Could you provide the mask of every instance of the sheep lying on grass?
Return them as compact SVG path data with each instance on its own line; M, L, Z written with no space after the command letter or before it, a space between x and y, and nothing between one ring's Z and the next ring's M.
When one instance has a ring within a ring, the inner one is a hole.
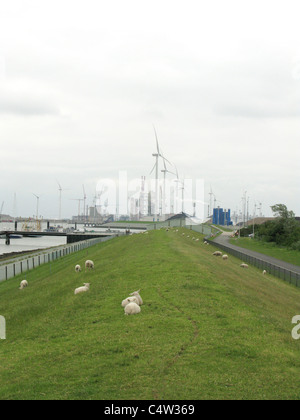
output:
M139 303L138 300L139 299L135 296L131 296L123 300L121 306L125 308L129 303L133 302L137 304Z
M141 309L139 305L134 302L132 302L127 305L126 305L124 309L125 315L128 315L137 314L141 312Z
M28 287L28 282L26 280L22 280L24 281L21 281L19 289L22 290L27 287Z
M143 301L139 293L141 291L139 290L131 293L130 292L130 296L135 296L138 300L138 304L139 306L143 305Z
M85 269L90 269L88 270L93 269L94 269L94 262L90 260L87 260L85 263Z
M81 266L80 265L76 265L75 268L75 272L81 272Z
M75 290L74 294L76 295L80 293L88 292L90 288L90 284L88 283L84 283L84 286L82 287L80 287L76 289Z
M228 255L223 255L222 258L223 260L227 260L228 259Z
M136 314L140 313L141 311L140 305L143 305L143 301L139 293L141 291L139 290L130 294L130 296L122 301L122 307L124 307L124 309L125 315L129 315Z
M243 268L248 268L249 266L247 264L243 263L239 266Z

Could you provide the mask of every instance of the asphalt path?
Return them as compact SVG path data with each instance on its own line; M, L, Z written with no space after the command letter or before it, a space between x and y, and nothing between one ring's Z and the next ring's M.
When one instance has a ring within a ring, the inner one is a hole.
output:
M215 238L213 242L218 243L227 247L234 250L241 252L245 254L259 259L268 263L274 264L275 265L286 269L300 274L300 266L288 263L279 259L272 257L266 255L255 251L249 250L245 248L239 247L230 243L229 244L230 236L233 234L230 232L223 232L223 233L216 238Z

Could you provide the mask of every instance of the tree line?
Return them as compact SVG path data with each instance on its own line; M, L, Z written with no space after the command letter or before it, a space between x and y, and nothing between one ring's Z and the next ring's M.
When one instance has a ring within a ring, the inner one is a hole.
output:
M270 220L260 225L256 224L254 226L255 238L262 241L268 242L272 242L278 245L283 246L300 251L300 224L293 211L288 210L287 206L283 204L277 204L271 207L275 220ZM241 229L241 236L248 236L253 234L253 225L245 228Z

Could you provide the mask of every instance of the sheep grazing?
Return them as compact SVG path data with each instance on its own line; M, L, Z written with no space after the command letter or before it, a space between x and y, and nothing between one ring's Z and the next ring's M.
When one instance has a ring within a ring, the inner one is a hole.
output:
M80 265L76 265L75 268L75 272L81 272L81 266Z
M84 286L82 287L80 287L76 289L75 290L74 294L76 295L80 293L88 292L90 288L90 284L88 283L84 283Z
M28 287L28 282L26 280L22 280L24 281L21 281L19 289L22 290L27 287Z
M124 309L125 315L128 315L137 314L141 312L141 309L139 305L134 302L132 302L127 305L126 305Z
M143 305L143 301L139 293L141 291L139 290L137 291L136 291L132 293L130 293L130 296L135 296L138 300L138 305Z
M263 270L263 275L266 275L267 273L267 271L265 270Z
M125 308L128 304L133 302L137 304L139 304L138 298L135 296L131 296L123 300L121 306Z
M94 269L94 262L90 260L87 260L85 263L85 269L90 269L88 270L93 269Z
M243 263L239 266L243 268L248 268L249 266L247 264Z
M222 258L223 260L227 260L228 259L228 255L223 255Z
M211 255L216 256L222 256L222 252L220 251L216 251Z

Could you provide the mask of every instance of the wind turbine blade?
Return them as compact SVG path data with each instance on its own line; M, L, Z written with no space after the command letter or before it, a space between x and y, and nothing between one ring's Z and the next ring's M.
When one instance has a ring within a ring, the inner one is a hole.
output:
M163 157L164 170L167 172L168 172L166 164L166 159Z
M161 154L159 156L165 161L163 162L167 161L165 162L169 163L172 167L172 163L166 158Z
M152 174L156 167L156 162L153 168L150 173L150 176Z
M153 126L155 134L157 148L157 152L160 156L160 152L158 138L157 134L154 124Z
M62 191L62 189L61 185L57 179L56 180L56 181L59 187L59 191Z

